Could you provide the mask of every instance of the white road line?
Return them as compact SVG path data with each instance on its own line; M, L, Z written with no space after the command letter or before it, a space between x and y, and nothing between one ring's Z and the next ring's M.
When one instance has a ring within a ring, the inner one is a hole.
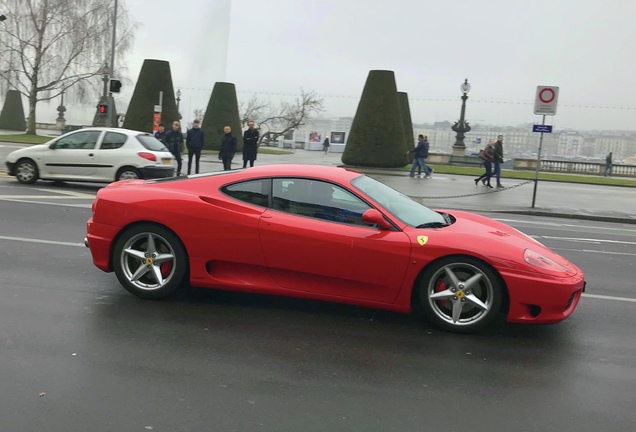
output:
M636 303L636 299L632 298L630 298L609 296L600 295L588 294L583 293L582 297L594 299L605 300L617 301L626 302L631 302Z
M33 239L17 237L0 236L0 240L4 240L24 242L31 243L44 244L48 244L65 246L82 247L86 246L82 243L75 243L58 241L54 241L38 239Z
M14 199L4 199L3 201L23 203L32 204L46 205L61 206L67 207L84 208L90 209L92 207L92 203L90 204L70 204L54 202L31 201L26 200Z
M636 253L615 252L607 251L592 250L584 249L580 249L558 248L552 247L549 249L556 251L582 252L587 253L591 253L611 255L636 256Z
M87 195L85 196L70 196L66 195L62 196L40 195L0 195L0 200L24 199L56 199L54 200L63 199L93 199L96 197Z
M596 243L597 244L604 243L619 244L632 245L636 245L636 242L632 242L615 240L600 239L584 238L571 238L565 237L543 236L538 237L544 239L556 240L576 242Z
M628 229L634 226L632 225L623 224L624 227L618 228L598 226L590 226L568 223L545 222L541 221L526 220L522 220L499 218L494 218L497 220L506 223L514 223L536 225L551 227L576 228L576 230L588 229L593 230L619 231L622 232L636 232L634 229Z

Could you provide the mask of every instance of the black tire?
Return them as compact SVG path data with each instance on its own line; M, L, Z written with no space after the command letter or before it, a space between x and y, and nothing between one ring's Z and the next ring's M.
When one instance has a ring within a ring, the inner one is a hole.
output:
M454 256L441 259L425 270L419 281L418 292L419 305L424 316L432 325L442 330L459 333L472 333L480 330L493 322L499 314L504 296L502 283L496 272L489 266L480 260L467 256Z
M130 179L137 179L141 178L141 174L140 174L139 170L133 167L126 166L119 169L115 177L115 181L125 180Z
M188 266L188 261L185 248L179 238L169 230L162 226L151 224L142 224L127 229L118 239L113 249L112 258L113 266L118 280L125 289L139 298L148 299L164 299L180 288L186 278Z
M25 184L33 184L38 180L39 176L39 171L36 163L30 159L22 159L17 161L15 174L16 178L20 183Z

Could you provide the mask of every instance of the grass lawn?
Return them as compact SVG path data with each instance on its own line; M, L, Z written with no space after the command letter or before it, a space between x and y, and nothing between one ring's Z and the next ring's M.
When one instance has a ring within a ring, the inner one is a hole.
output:
M12 134L10 135L0 135L0 142L26 143L27 144L40 144L49 141L55 137L34 135L26 134Z

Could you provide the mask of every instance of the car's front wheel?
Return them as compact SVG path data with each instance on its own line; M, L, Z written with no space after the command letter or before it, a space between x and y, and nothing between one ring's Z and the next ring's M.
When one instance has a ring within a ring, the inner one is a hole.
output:
M139 172L136 168L132 167L122 167L117 173L116 177L116 181L133 179L137 179L141 177Z
M16 169L16 177L19 182L25 184L32 184L38 180L39 176L39 172L36 163L29 159L22 159L17 162Z
M481 261L471 257L463 256L444 258L427 269L420 279L419 294L420 304L425 316L433 325L444 330L462 333L470 333L481 329L495 319L501 308L503 297L503 288L498 276L493 269Z
M187 271L187 258L184 246L176 235L164 227L150 224L144 224L130 227L118 239L113 250L113 264L116 275L123 287L131 293L141 298L148 299L160 299L168 296L177 290L184 281Z

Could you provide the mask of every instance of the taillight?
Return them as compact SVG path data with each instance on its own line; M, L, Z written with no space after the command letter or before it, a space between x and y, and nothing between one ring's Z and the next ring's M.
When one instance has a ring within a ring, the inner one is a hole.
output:
M152 153L146 152L139 152L138 155L139 156L150 161L152 161L156 162L157 160L156 156Z

